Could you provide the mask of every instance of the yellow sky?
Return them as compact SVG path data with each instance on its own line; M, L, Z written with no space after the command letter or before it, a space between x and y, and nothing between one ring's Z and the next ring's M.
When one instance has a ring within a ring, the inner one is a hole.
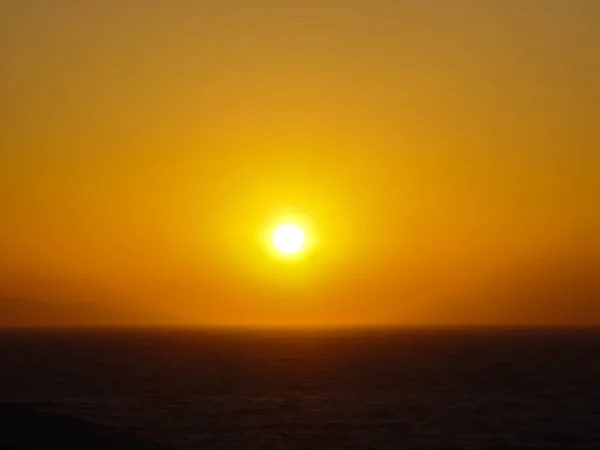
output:
M77 299L102 297L104 303L121 302L143 309L163 311L189 323L264 323L283 324L372 322L427 323L559 321L562 312L543 320L538 303L512 305L477 292L537 258L594 258L598 236L600 85L600 5L596 0L418 1L243 1L97 2L26 0L0 3L0 260L2 293L44 298L50 290L77 293ZM309 219L320 246L296 264L283 264L262 252L255 235L286 213Z

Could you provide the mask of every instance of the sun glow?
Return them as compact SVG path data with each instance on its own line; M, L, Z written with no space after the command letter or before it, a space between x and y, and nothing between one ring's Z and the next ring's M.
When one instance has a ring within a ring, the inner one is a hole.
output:
M306 240L305 234L301 228L294 224L284 224L277 228L273 235L273 243L276 249L280 252L287 255L294 255L301 251L305 244Z

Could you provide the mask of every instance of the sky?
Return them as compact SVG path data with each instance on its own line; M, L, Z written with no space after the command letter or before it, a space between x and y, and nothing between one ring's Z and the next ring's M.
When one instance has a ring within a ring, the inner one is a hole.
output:
M595 0L360 0L152 1L0 0L0 296L98 303L156 314L175 323L212 325L417 324L600 324L597 275L600 221L600 4ZM283 262L264 249L257 237L284 216L301 220L315 244L311 252L294 263Z

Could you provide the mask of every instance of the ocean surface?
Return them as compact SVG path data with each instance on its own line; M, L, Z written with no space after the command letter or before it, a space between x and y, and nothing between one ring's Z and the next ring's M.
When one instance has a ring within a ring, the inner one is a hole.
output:
M600 330L436 330L284 331L166 330L106 330L0 331L0 402L17 402L127 429L143 438L180 449L600 449Z

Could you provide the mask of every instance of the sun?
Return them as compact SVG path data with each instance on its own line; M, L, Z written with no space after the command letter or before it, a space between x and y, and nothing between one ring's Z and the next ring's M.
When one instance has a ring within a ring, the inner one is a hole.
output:
M273 234L273 244L278 251L286 255L294 255L301 251L305 245L306 241L306 237L304 232L298 225L292 224L285 224L278 227Z

